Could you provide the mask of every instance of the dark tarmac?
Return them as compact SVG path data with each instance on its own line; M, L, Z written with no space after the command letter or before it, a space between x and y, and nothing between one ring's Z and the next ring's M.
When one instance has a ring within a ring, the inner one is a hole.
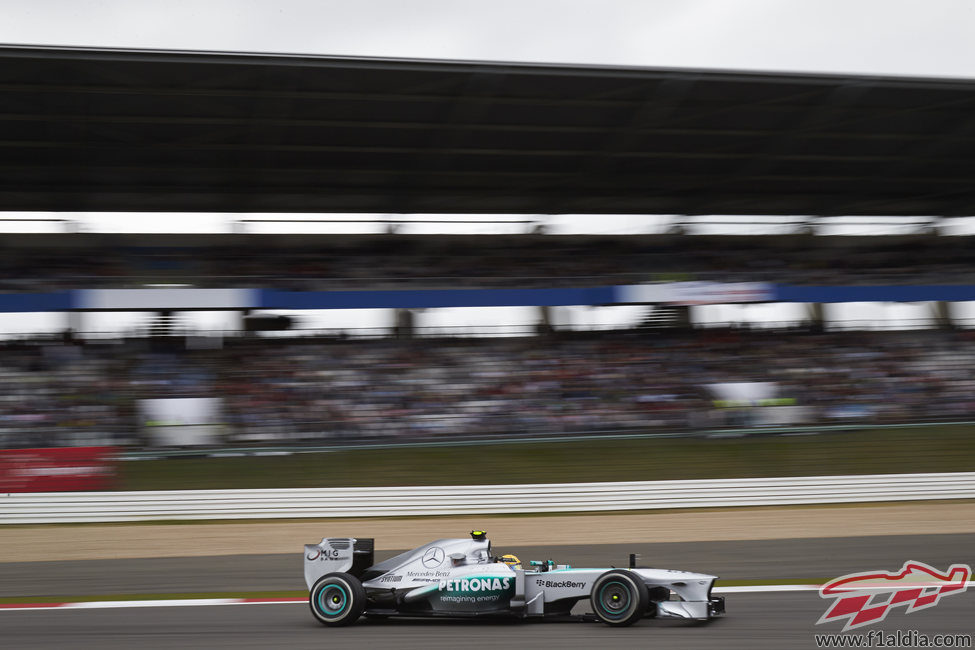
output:
M828 604L815 591L765 594L728 594L728 616L701 625L676 621L643 620L628 628L612 628L598 623L552 622L530 623L432 620L364 620L348 628L324 628L313 620L306 604L251 605L87 610L16 611L0 612L0 628L5 647L22 649L89 648L104 650L175 648L356 648L446 649L463 648L547 649L632 648L652 647L678 649L769 649L816 648L814 634L838 633L842 624L815 625ZM881 625L860 629L862 633L876 628L889 631L914 629L927 634L971 634L975 629L971 614L975 601L975 593L965 593L946 598L936 607L909 614L894 610Z
M671 648L815 648L814 634L839 633L841 624L815 625L828 604L815 591L726 594L728 616L705 624L645 620L630 628L614 629L597 623L416 620L363 621L349 628L325 628L314 622L305 603L290 604L0 611L0 637L5 648L45 649L82 648L114 649L195 648L442 648L636 648L649 646ZM897 569L907 560L920 560L941 568L953 563L974 563L975 535L918 535L906 536L597 546L497 547L498 552L516 552L523 560L552 558L579 566L625 565L628 552L641 553L640 564L715 573L729 580L811 581L869 569ZM260 555L108 561L0 563L0 596L223 592L303 589L300 552L293 555ZM910 614L896 608L882 624L857 631L914 629L927 634L973 634L975 590L946 598L935 607Z

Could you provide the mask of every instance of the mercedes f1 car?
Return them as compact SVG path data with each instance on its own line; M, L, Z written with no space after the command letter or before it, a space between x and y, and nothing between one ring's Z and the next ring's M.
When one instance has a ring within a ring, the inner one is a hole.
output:
M627 626L646 616L702 621L724 614L724 599L710 595L716 576L680 571L634 567L636 557L631 554L628 568L576 568L549 562L532 562L525 568L514 555L495 556L484 531L472 531L470 538L440 539L374 564L374 539L326 536L319 544L305 545L304 568L311 612L318 621L327 626L349 626L361 617L454 617L503 616L527 619L579 619L570 612L578 602L589 599L592 612L580 616L585 620L597 620L612 626Z

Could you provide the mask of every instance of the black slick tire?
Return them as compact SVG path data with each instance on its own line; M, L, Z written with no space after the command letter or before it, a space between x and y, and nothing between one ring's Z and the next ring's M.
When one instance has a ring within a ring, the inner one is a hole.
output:
M629 626L647 614L649 606L649 595L647 587L639 576L629 571L621 570L611 570L599 576L593 584L590 597L593 611L602 622L612 626Z
M309 595L309 605L314 616L323 625L336 627L351 625L359 619L365 609L366 595L361 583L357 578L347 573L336 572L325 575L314 584Z

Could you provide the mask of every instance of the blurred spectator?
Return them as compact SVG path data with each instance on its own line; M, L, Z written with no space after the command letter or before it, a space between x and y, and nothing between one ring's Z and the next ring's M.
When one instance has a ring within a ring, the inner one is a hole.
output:
M930 331L815 334L700 331L682 333L593 335L561 338L382 341L352 341L241 339L215 350L154 349L149 341L131 341L123 345L34 345L19 343L0 348L0 448L100 444L146 445L137 412L140 399L174 397L222 397L225 444L312 442L496 435L506 436L611 431L672 431L754 425L755 410L718 407L708 384L773 381L780 397L801 408L804 423L885 422L972 418L975 413L975 341L971 333Z

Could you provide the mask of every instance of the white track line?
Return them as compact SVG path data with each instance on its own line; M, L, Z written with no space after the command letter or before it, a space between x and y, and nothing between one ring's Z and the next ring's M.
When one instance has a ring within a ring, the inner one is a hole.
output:
M206 606L239 604L242 599L234 598L211 598L207 599L184 599L150 600L106 601L94 601L65 603L60 607L76 609L101 609L147 607L173 607L196 606Z
M189 607L231 605L246 605L287 604L306 603L308 598L278 599L234 598L201 598L195 599L126 600L120 601L94 601L24 604L0 604L0 611L44 611L56 609L96 609L166 607Z
M806 591L818 591L821 585L752 585L750 586L737 586L715 587L712 589L712 593L762 593L783 592Z

